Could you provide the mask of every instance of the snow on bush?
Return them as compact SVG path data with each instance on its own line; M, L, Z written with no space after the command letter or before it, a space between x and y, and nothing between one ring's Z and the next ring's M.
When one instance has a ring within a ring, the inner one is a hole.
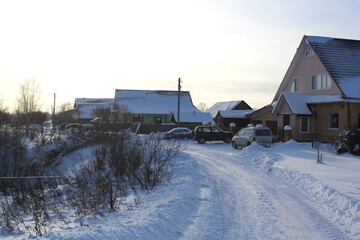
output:
M75 213L76 218L82 218L88 216L105 216L107 212L119 210L124 199L127 195L129 188L135 192L139 189L150 191L163 182L170 179L170 169L172 165L172 161L181 151L185 147L182 143L175 141L164 142L159 135L135 136L128 132L113 134L102 134L94 136L92 141L84 141L88 144L97 142L98 146L93 153L93 158L59 179L36 178L26 179L20 178L17 185L9 184L0 197L0 225L5 232L12 233L25 233L35 237L40 236L51 230L51 226L54 222L62 219L70 213ZM45 146L38 149L38 157L37 162L54 162L53 159L67 151L69 144L62 141L52 146ZM72 137L66 141L76 143L77 148L84 145ZM37 166L46 166L39 163Z
M342 132L337 138L335 142L335 145L337 153L339 154L343 153L348 152L354 155L360 156L360 129L347 129Z

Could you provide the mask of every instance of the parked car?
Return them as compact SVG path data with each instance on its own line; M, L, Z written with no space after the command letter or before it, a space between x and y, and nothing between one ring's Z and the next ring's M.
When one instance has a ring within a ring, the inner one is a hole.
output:
M179 128L174 128L169 131L165 132L164 134L164 138L167 139L172 139L170 138L179 139L191 139L192 137L192 131L190 129L181 127L177 127Z
M103 122L103 118L99 117L96 117L89 122L94 123L102 123Z
M216 126L197 126L194 131L194 137L193 139L198 141L198 143L203 144L207 141L223 141L227 143L230 143L233 136L232 132L225 131Z
M272 144L273 139L273 135L270 128L266 127L264 127L260 124L259 124L254 127L255 126L250 126L242 129L238 132L236 133L232 139L232 146L233 148L237 148L239 146L244 147L249 146L252 142L256 141L259 144L266 147L270 147Z

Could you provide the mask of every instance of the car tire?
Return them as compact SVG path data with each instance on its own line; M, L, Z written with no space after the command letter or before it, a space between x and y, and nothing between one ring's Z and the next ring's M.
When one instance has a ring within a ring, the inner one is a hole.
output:
M203 144L207 141L203 138L200 138L198 141L199 144Z
M226 143L231 143L231 138L227 138L223 141Z
M251 144L251 142L247 142L247 146L250 146Z
M235 150L237 148L237 144L233 141L232 142L232 146Z

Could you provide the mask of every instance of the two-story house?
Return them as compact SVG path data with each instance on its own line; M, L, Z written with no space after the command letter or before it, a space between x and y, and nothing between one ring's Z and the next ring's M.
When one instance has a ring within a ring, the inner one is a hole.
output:
M360 41L326 37L308 36L304 36L288 69L275 95L272 103L248 115L253 123L260 123L266 126L268 122L276 125L281 138L283 126L288 125L292 126L292 139L299 141L308 141L315 137L322 141L331 141L340 133L344 130L350 128L360 128Z

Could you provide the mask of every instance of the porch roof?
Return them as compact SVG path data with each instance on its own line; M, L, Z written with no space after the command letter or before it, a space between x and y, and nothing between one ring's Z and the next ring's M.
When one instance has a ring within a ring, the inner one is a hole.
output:
M276 102L273 110L273 114L282 114L281 110L286 102L292 114L299 115L310 115L312 114L311 110L308 105L311 104L329 103L350 101L343 99L341 95L309 95L304 93L296 92L283 92L280 96L278 101Z

